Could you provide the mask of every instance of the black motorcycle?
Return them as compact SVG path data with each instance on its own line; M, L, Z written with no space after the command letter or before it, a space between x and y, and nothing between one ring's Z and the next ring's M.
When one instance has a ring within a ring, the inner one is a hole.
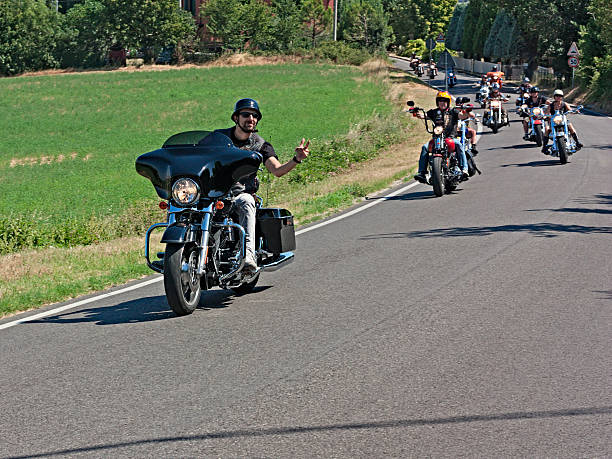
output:
M460 168L456 150L455 142L453 138L445 136L443 126L438 125L434 126L432 122L430 127L425 110L415 106L413 101L408 101L409 110L414 116L417 111L423 112L426 129L432 135L432 139L428 142L428 157L430 176L428 183L433 186L434 195L440 197L455 190L462 179L463 174Z
M202 291L217 286L243 294L253 290L263 270L277 270L283 264L293 260L295 245L295 235L292 214L285 209L261 207L261 199L256 199L256 255L258 268L254 271L244 269L246 248L244 228L240 225L230 189L237 181L258 171L262 158L260 153L236 148L228 137L218 132L190 131L171 136L160 149L142 155L136 159L136 171L151 181L161 201L160 207L167 210L167 222L153 225L147 230L145 240L145 254L147 265L153 270L163 274L166 297L171 308L178 316L192 313L200 302ZM159 252L156 260L150 260L150 235L158 228L165 228L161 241L166 244L165 252Z

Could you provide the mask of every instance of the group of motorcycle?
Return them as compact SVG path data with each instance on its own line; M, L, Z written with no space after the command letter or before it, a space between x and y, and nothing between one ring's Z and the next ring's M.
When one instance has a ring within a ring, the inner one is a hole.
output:
M434 79L438 74L438 70L435 63L432 59L427 63L422 62L420 56L413 55L409 60L409 65L418 77L422 77L426 71L429 79Z

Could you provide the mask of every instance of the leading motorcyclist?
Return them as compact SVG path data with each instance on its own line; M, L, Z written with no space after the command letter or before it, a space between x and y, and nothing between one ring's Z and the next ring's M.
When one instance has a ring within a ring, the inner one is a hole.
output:
M257 100L249 98L237 100L231 118L235 126L217 131L229 137L235 146L244 150L257 151L262 155L265 167L274 175L278 177L286 174L308 157L309 153L309 142L303 138L299 146L295 148L295 154L293 158L283 164L281 164L272 145L257 134L257 125L262 116ZM255 256L255 236L256 208L254 195L258 188L259 184L255 173L245 178L233 185L231 192L234 198L234 203L238 211L240 225L245 229L246 249L244 271L254 271L258 268Z
M549 102L546 111L547 114L552 116L558 111L564 114L571 110L571 108L568 103L563 100L564 94L561 89L556 89L553 94L553 101ZM542 147L542 153L547 155L550 154L548 150L548 144L549 136L552 130L550 119L546 129L544 137L544 143ZM579 150L584 146L578 139L576 131L572 124L568 120L568 129L576 144L576 150Z
M498 70L498 66L494 64L491 71L487 72L486 76L490 78L492 83L493 84L497 83L501 89L503 82L504 72Z
M462 179L467 180L469 176L468 171L466 155L461 146L460 139L457 139L457 128L460 112L459 107L451 108L451 95L444 91L439 91L436 96L436 103L437 107L428 111L424 114L420 111L415 111L414 116L423 119L427 118L433 121L434 126L444 126L444 135L454 139L459 165L462 171ZM413 177L418 181L422 183L427 183L426 177L428 166L428 151L429 141L422 146L419 162L418 173Z

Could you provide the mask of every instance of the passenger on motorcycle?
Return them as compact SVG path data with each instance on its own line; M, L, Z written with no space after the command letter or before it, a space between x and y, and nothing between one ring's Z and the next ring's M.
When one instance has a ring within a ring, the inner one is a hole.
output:
M499 100L503 102L510 100L500 92L500 85L496 83L491 85L491 90L487 99L487 102L494 100ZM502 122L507 125L508 118L507 114L502 104L501 110L502 114ZM483 118L483 122L487 123L486 122L490 115L490 109L487 109L484 113Z
M459 166L462 171L464 180L469 179L466 155L461 146L460 139L457 139L457 126L459 117L460 109L456 107L451 109L451 97L446 91L438 91L436 98L437 107L426 112L426 117L433 121L434 125L439 126L443 126L445 129L444 133L446 137L454 138L454 140ZM413 177L418 181L422 183L427 183L426 177L428 166L428 151L429 141L422 146L419 162L418 173ZM422 112L415 112L415 116L421 119L425 118Z
M539 94L539 88L536 86L531 87L529 92L530 96L525 102L528 108L541 107L539 106L547 105L548 102L547 99ZM521 114L523 117L523 121L524 135L523 139L528 141L528 133L529 123L527 119L528 115L526 114Z
M470 104L462 107L459 107L460 111L458 117L461 120L466 120L470 118L477 122L477 119L475 115L472 111L474 107ZM476 147L477 139L476 130L468 127L468 132L466 137L470 140L472 154L475 156L479 153Z
M556 111L560 111L561 113L565 113L571 110L569 104L563 100L564 94L561 89L556 89L553 94L553 101L548 103L546 111L547 115L554 115ZM548 144L549 136L552 130L550 119L547 124L544 139L544 143L542 147L542 153L549 155ZM576 131L572 124L568 120L568 129L576 144L576 150L579 150L584 146L578 139Z
M217 131L230 138L235 146L244 150L257 151L262 155L265 167L274 175L278 177L286 174L303 161L309 154L309 142L303 138L299 146L295 148L295 154L293 158L285 163L281 164L272 145L257 134L257 124L262 117L258 103L253 99L248 98L238 100L235 104L231 118L235 126L225 129L221 129ZM255 257L255 234L256 210L254 194L257 190L259 185L256 173L234 184L231 190L239 216L239 223L245 230L246 241L245 270L252 271L258 269Z

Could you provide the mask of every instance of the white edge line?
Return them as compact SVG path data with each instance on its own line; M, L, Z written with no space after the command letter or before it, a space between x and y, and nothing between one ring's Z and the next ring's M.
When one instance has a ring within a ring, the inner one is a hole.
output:
M36 320L53 315L102 299L110 297L156 283L164 279L162 275L122 289L102 294L56 308L37 314L2 324L0 324L0 330L9 328L19 324ZM349 217L365 210L379 203L384 202L385 198L389 198L397 195L413 187L418 185L418 182L414 182L374 201L341 215L298 231L296 232L296 236L330 224Z

